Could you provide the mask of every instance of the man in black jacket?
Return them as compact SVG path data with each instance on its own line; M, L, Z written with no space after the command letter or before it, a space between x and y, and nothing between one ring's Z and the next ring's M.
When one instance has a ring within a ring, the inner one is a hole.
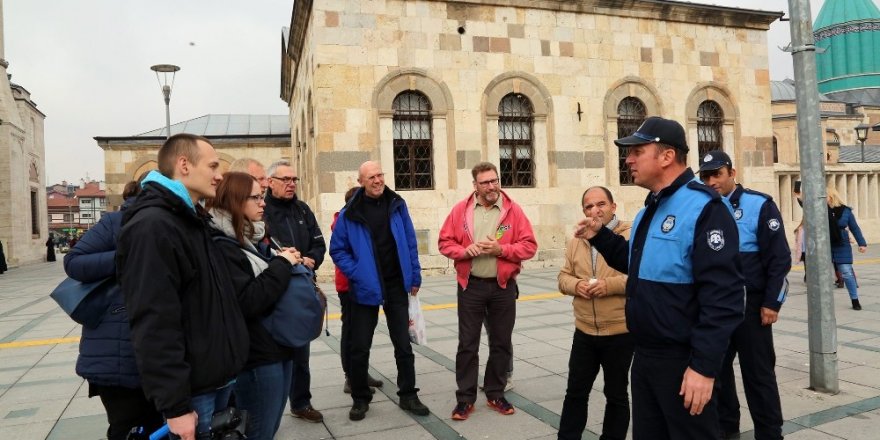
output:
M248 332L228 272L209 234L207 215L198 201L213 196L221 177L218 156L209 141L203 137L187 134L178 134L168 139L158 153L159 172L153 171L142 182L144 189L124 215L116 256L117 272L130 322L132 340L145 394L167 420L170 430L185 440L208 437L212 413L225 408L231 393L231 382L243 366L248 354Z
M266 204L264 214L264 221L270 237L283 247L292 247L301 252L304 265L316 272L323 261L327 246L315 217L308 205L297 198L296 191L299 179L288 161L280 160L270 165L268 170L269 180L269 190L266 196ZM311 422L318 423L323 421L323 415L311 406L309 358L310 344L294 349L294 362L290 393L290 403L291 411L294 416Z

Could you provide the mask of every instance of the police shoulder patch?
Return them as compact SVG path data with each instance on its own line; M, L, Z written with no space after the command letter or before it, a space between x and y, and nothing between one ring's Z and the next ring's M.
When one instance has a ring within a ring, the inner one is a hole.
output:
M664 220L661 226L661 230L664 234L669 232L674 228L675 224L676 217L673 215L668 215Z
M712 250L716 251L720 251L724 247L725 243L724 235L722 230L716 230L711 230L707 232L707 241L708 245Z
M768 228L772 231L777 231L780 227L781 224L779 220L775 218L772 218L768 220Z

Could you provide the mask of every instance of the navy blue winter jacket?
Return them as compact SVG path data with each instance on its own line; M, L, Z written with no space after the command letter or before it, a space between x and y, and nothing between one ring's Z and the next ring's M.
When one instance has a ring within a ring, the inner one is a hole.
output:
M354 296L356 303L364 305L381 305L384 301L383 281L379 275L378 262L369 227L357 209L350 210L362 202L364 190L360 188L349 202L340 212L330 241L330 254L334 263L350 281L350 291ZM412 287L421 285L421 269L418 257L417 243L413 225L405 201L398 195L386 187L386 195L391 201L389 210L391 231L396 243L405 292L410 292Z
M839 208L830 208L839 212L837 221L839 230L837 231L841 236L841 240L840 244L831 248L832 260L835 264L853 264L853 259L852 246L850 242L850 237L849 232L852 232L858 246L867 246L867 243L850 207L843 205ZM829 233L836 233L833 230Z
M589 242L602 254L609 266L629 275L626 287L626 316L627 326L635 341L637 351L647 355L664 357L687 356L692 369L703 376L715 377L719 371L732 333L742 321L744 312L744 284L740 264L737 228L729 208L714 190L695 180L693 172L688 168L673 183L656 194L649 194L645 207L636 216L629 241L603 227Z
M76 368L76 373L92 384L104 386L115 386L136 389L141 387L140 381L131 340L129 324L122 294L117 284L113 288L111 303L97 328L90 329L83 326ZM119 211L102 215L101 220L90 229L64 257L64 267L68 276L82 282L91 282L114 276L116 272L115 259L117 238L121 228L121 221L123 213ZM122 208L127 208L128 202Z

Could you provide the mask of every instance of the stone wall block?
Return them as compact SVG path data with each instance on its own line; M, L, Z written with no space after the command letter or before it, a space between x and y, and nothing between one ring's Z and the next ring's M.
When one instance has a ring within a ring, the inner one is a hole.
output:
M473 44L473 52L489 52L491 45L491 39L487 37L481 37L477 36L472 38Z
M490 51L497 53L510 53L510 38L502 38L492 37L490 41Z

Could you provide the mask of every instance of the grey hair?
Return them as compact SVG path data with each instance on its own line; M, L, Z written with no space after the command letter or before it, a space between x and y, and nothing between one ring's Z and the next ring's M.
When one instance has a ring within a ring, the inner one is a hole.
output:
M255 159L248 157L237 159L230 164L228 171L243 172L247 172L250 165L256 165L262 168L263 167L262 163Z
M275 172L276 171L278 167L283 166L291 167L291 165L289 161L284 159L273 162L268 168L267 171L267 175L271 177L274 176Z

